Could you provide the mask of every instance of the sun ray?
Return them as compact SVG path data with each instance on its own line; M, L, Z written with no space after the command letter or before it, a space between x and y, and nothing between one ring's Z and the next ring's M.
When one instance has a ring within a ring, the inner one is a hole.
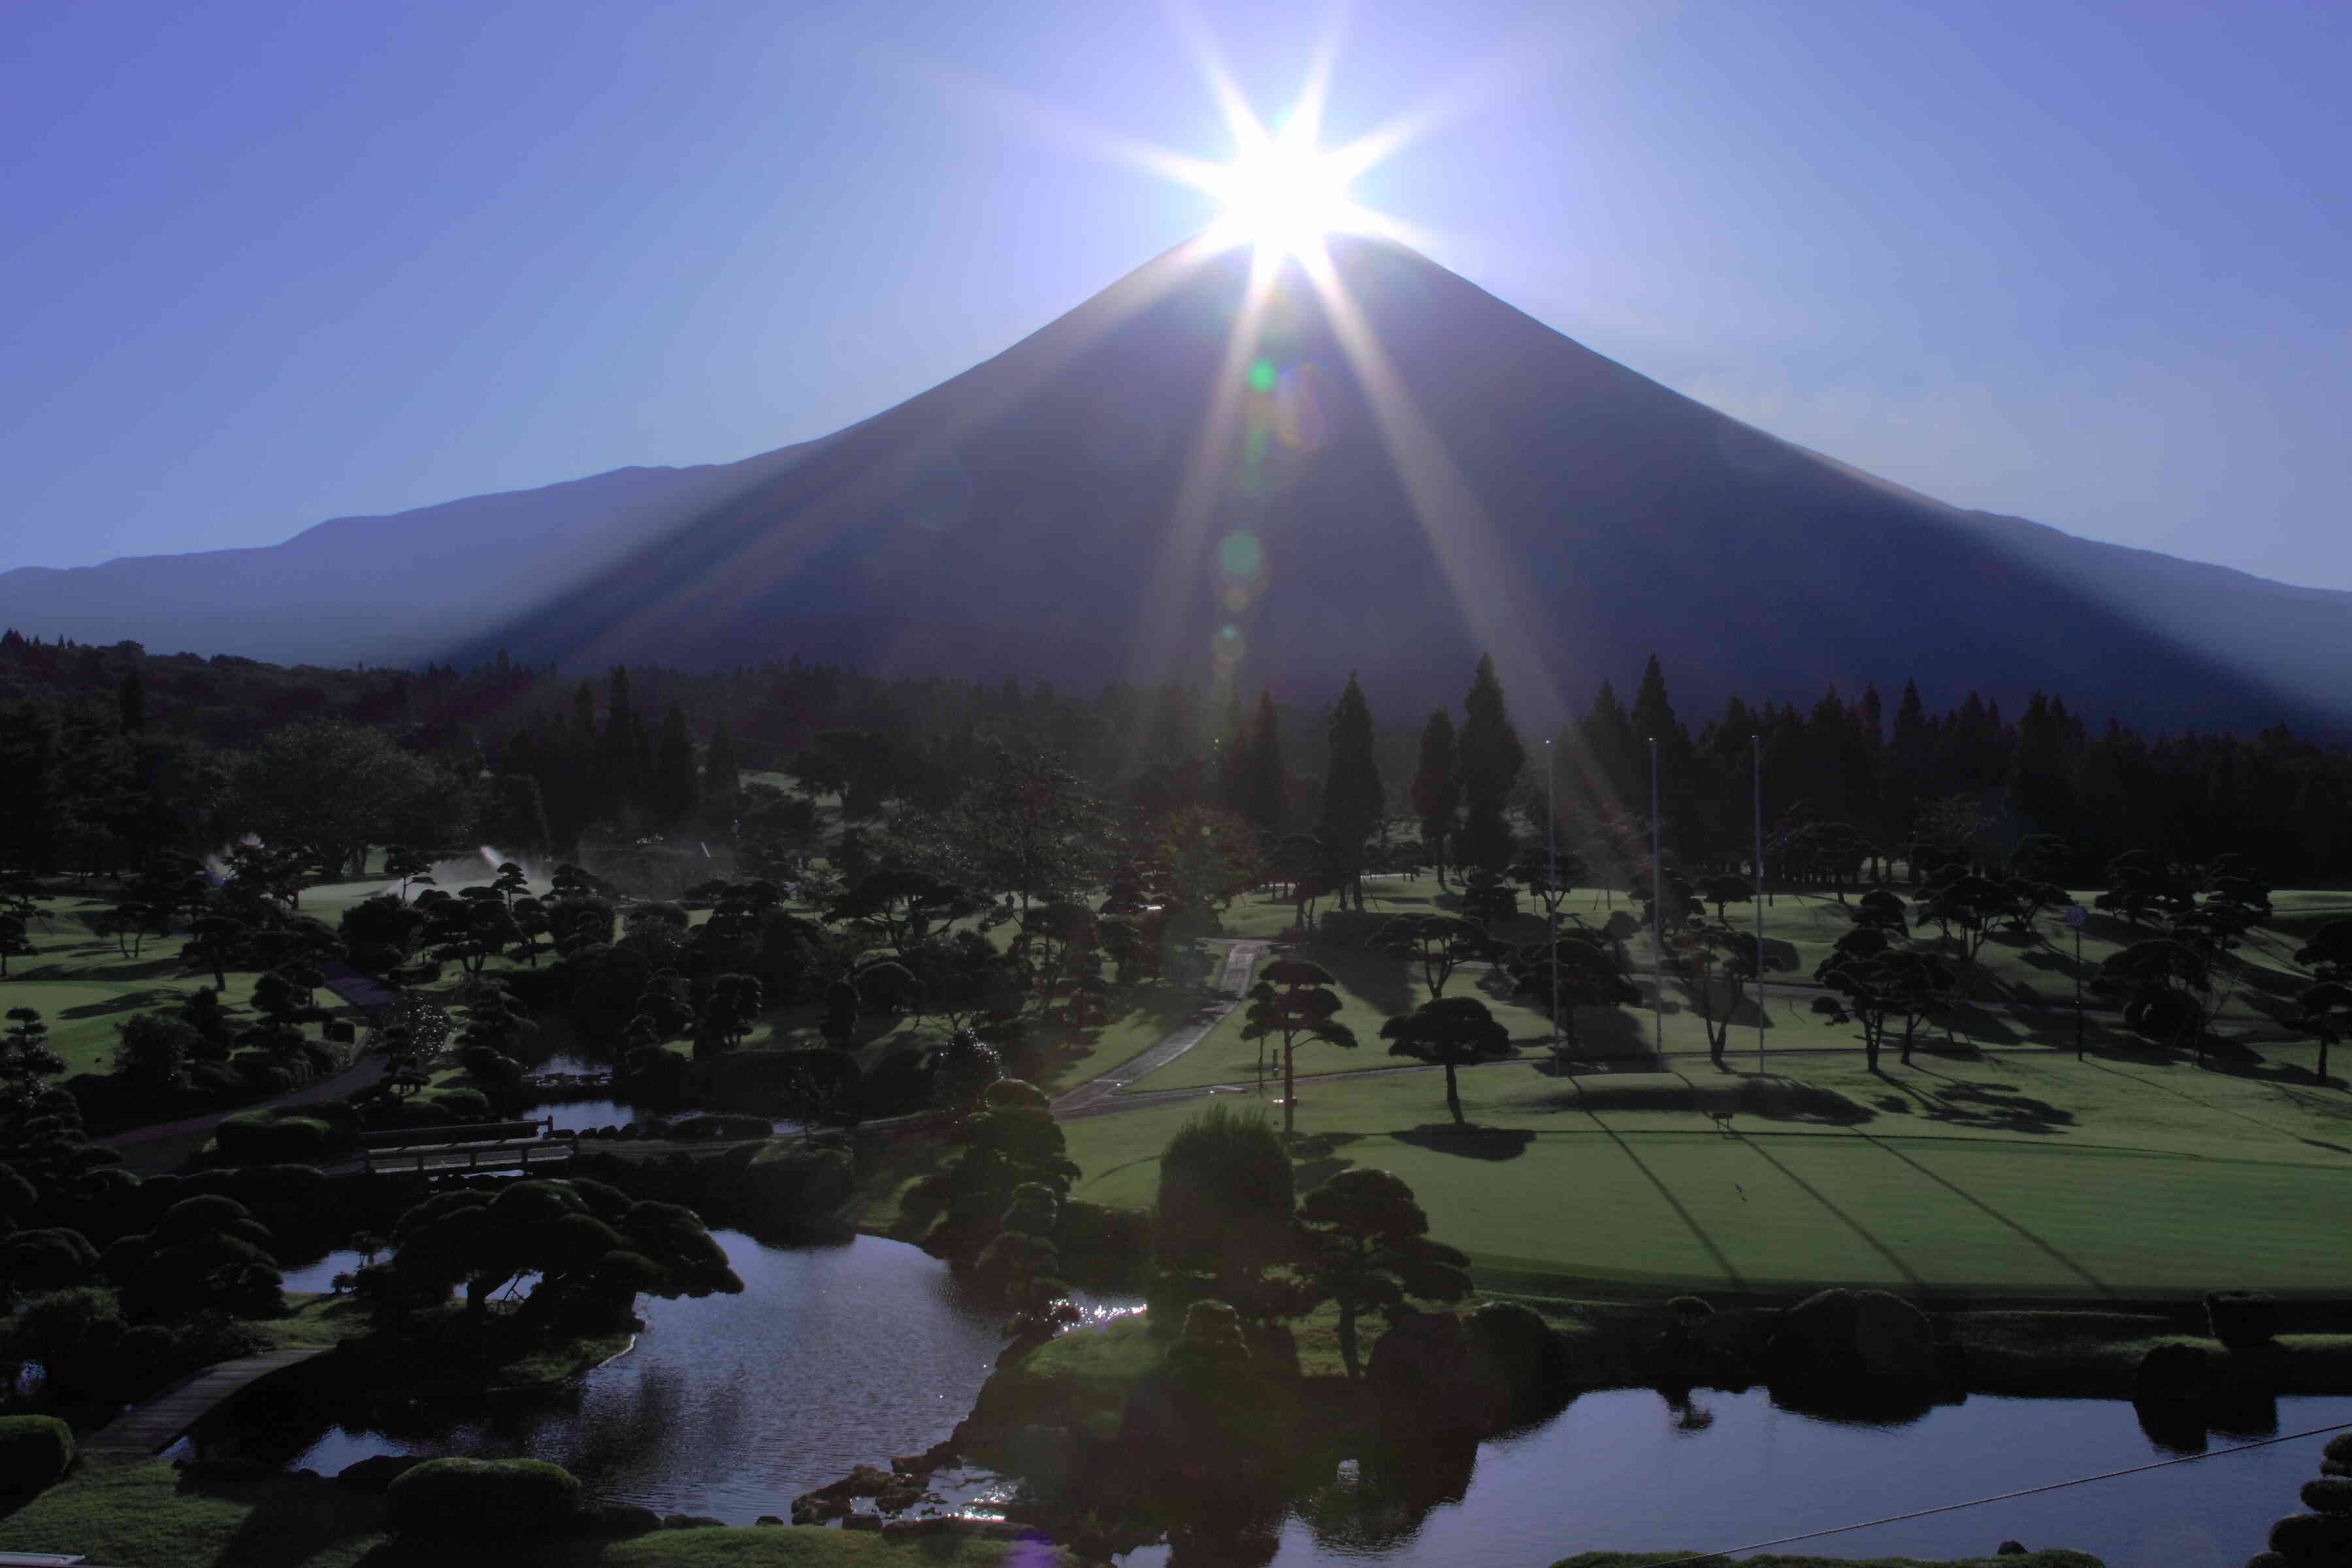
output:
M1560 710L1558 687L1529 628L1539 624L1521 574L1512 571L1493 525L1438 435L1422 415L1367 320L1350 298L1323 243L1302 247L1297 259L1315 291L1370 411L1408 500L1475 643L1493 655L1507 686L1534 697L1529 708L1549 714Z

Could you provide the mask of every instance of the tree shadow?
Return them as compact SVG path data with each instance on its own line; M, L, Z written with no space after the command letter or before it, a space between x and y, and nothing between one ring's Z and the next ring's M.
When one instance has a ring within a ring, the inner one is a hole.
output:
M1361 1139L1362 1133L1329 1132L1294 1136L1286 1144L1294 1163L1294 1182L1297 1191L1307 1192L1355 1165L1355 1160L1337 1157L1337 1151Z
M183 1476L178 1491L247 1504L251 1509L221 1549L216 1563L239 1568L297 1568L341 1542L383 1531L385 1512L383 1497L321 1478L281 1475L254 1480L208 1480ZM362 1561L418 1564L426 1560L413 1548L400 1555L382 1555L387 1548L378 1546Z
M1944 1031L1964 1036L1974 1044L2017 1045L2025 1038L2012 1025L1978 1004L1962 1002L1945 1009L1934 1022Z
M185 1000L184 994L158 988L131 992L60 1010L56 1016L62 1019L79 1019L173 1004Z
M1328 971L1342 988L1380 1012L1394 1017L1412 1012L1414 1005L1413 983L1419 967L1370 946L1342 946L1317 943L1301 955ZM1457 971L1453 983L1458 984L1466 977Z
M1584 1008L1574 1010L1578 1042L1567 1052L1576 1062L1654 1067L1656 1061L1646 1020L1622 1008Z
M2049 1103L2017 1092L2013 1086L2001 1084L1971 1084L1943 1079L1951 1087L1935 1091L1924 1114L1927 1120L1958 1125L1979 1127L2015 1133L2047 1135L2072 1128L2075 1121L2074 1115Z
M1514 1159L1524 1153L1537 1135L1531 1131L1446 1123L1428 1123L1389 1134L1395 1141L1435 1152L1484 1161L1499 1162Z

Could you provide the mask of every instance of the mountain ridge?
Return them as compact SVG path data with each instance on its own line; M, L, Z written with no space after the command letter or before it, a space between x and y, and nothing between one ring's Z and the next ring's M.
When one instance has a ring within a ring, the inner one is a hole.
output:
M1078 662L1104 679L1197 679L1239 645L1229 674L1304 695L1360 666L1404 700L1451 700L1477 653L1494 645L1518 707L1580 706L1601 675L1623 679L1653 649L1680 667L1677 693L1800 699L1917 672L1924 689L1979 687L2005 699L2038 685L2155 725L2349 727L2335 674L2352 645L2352 593L2288 584L1941 502L1754 428L1615 363L1399 246L1349 240L1331 248L1348 305L1332 308L1291 270L1238 357L1229 338L1247 288L1246 259L1165 254L970 370L827 437L725 465L631 468L375 518L331 519L275 547L113 562L30 595L32 567L0 574L0 621L88 641L168 642L225 557L278 594L212 635L302 646L319 663L514 655L587 668L621 660L710 667L796 649L889 673L943 671L1045 679ZM374 590L367 616L400 616L360 655L350 593ZM323 621L295 602L325 582L348 595ZM1244 535L1262 569L1235 575L1217 551ZM456 554L419 560L390 537L419 531ZM299 556L360 554L306 582Z

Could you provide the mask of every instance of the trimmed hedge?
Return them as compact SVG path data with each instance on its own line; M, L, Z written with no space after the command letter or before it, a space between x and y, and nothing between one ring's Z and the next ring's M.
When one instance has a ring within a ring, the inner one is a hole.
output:
M74 1461L77 1450L70 1428L63 1420L45 1415L0 1416L0 1489L23 1494L42 1490L62 1478Z
M439 1458L413 1468L394 1480L386 1492L389 1523L394 1534L423 1538L509 1540L566 1531L572 1524L580 1510L581 1484L572 1474L552 1464L525 1459Z
M331 1129L325 1121L307 1116L286 1116L266 1111L251 1111L226 1117L215 1130L218 1152L223 1160L243 1164L306 1163L316 1160L328 1147Z
M2250 1291L2215 1291L2203 1298L2212 1337L2230 1349L2255 1349L2273 1342L2281 1325L2278 1300L2265 1293Z

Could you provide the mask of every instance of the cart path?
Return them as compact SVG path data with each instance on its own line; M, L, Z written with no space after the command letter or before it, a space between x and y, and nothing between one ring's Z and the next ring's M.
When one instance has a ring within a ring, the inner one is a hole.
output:
M1179 1058L1214 1030L1244 997L1255 967L1272 944L1263 940L1235 941L1227 952L1216 988L1221 995L1141 1053L1054 1099L1052 1109L1057 1118L1095 1114L1124 1106L1113 1103L1122 1089Z

